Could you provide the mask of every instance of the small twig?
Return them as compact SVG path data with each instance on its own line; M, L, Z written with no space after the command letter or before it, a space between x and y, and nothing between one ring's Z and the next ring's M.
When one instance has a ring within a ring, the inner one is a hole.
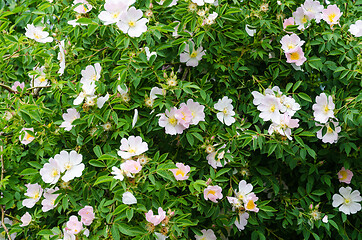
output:
M46 85L48 86L40 86L28 88L27 91L29 91L40 88L48 88L52 86L50 85Z
M12 240L12 239L6 226L4 222L5 211L4 210L4 206L1 205L1 220L2 226L4 229L4 230L8 236L8 239L11 240ZM0 148L1 156L0 154L1 166L1 182L3 179L5 171L3 157L2 150L3 152L3 147L1 144Z
M1 87L5 89L11 93L15 93L15 91L10 87L4 84L0 83L0 87Z
M184 81L186 79L189 69L187 66L184 72L181 80Z

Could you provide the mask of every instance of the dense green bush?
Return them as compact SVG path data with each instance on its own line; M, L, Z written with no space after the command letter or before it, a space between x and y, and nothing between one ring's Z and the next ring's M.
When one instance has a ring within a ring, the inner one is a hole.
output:
M0 96L1 212L0 238L33 239L166 239L280 239L361 239L361 181L362 93L361 20L362 1L306 1L218 0L180 0L152 1L112 0L105 1L37 0L0 0Z

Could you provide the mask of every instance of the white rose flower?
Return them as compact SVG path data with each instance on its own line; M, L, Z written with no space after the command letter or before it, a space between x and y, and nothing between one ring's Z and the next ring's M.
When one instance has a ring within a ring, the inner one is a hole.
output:
M61 173L65 172L65 173L62 178L63 182L68 182L76 177L80 177L82 174L83 169L84 170L85 166L82 162L82 155L73 150L69 153L63 150L58 154L55 155L54 158L58 163L60 167Z
M333 199L332 206L335 207L339 207L339 211L340 211L348 215L350 214L354 214L361 210L361 204L358 203L362 201L362 198L359 191L355 189L352 193L352 188L350 187L341 187L339 190L340 195L338 194L334 194L332 198Z
M233 117L235 114L235 112L233 110L232 99L230 99L226 96L222 97L224 98L218 100L218 101L214 106L214 108L220 112L217 113L217 117L219 120L220 121L228 126L235 122L235 118Z
M145 142L143 142L141 137L140 136L134 137L136 136L129 136L129 138L128 139L124 138L121 140L121 144L120 149L118 152L118 155L122 157L124 159L128 159L134 156L140 155L148 150L148 144Z
M43 31L43 27L36 27L32 24L27 24L27 26L25 29L26 31L25 36L38 42L43 43L52 42L53 40L53 38L52 37L48 37L50 33Z
M117 25L122 32L127 34L131 37L137 37L141 36L142 33L147 31L147 27L146 24L149 20L145 18L142 18L143 14L141 10L137 9L134 7L130 7L126 12L122 13L121 17L119 22L117 22Z

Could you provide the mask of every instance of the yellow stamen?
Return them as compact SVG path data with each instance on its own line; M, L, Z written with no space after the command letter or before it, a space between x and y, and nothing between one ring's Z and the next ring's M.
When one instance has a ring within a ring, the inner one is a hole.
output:
M327 132L328 133L333 133L333 129L329 126L328 125Z
M348 204L352 201L351 200L347 198L347 199L344 200L345 203Z
M135 25L136 25L134 21L129 21L128 23L129 27L135 27Z
M295 45L293 44L288 44L288 48L289 50L295 48Z
M305 23L307 23L307 21L308 21L306 17L304 16L301 21L302 21L303 25Z
M180 169L179 168L176 172L176 177L178 175L182 175L184 177L185 176L185 172Z
M290 53L291 60L299 60L300 58L299 53L297 52L293 52L295 53Z
M193 54L190 55L191 58L195 58L197 56L197 52L195 51L191 53Z
M326 114L329 110L328 105L325 105L324 110L324 111Z
M253 200L249 200L247 204L246 209L254 209L255 207L254 201Z
M58 175L59 174L57 170L53 170L51 175L54 177Z
M215 195L217 193L213 190L209 190L208 193L209 194Z
M342 170L341 172L340 170L340 175L341 173L342 178L339 179L341 180L345 180L346 179L348 175L347 172Z
M272 106L271 104L270 111L273 112L274 112L276 108L274 104Z
M173 117L171 118L169 118L169 123L174 126L177 124L177 120Z
M330 22L334 22L334 17L335 19L336 15L337 14L333 13L329 15L328 14L328 18Z

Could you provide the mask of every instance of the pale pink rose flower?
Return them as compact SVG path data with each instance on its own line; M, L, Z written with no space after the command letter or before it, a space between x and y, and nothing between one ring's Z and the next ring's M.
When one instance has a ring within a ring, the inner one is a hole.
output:
M15 82L14 82L13 86L11 88L16 92L17 92L17 88L18 86L22 89L24 89L25 85L25 83L24 82L20 83L21 82L17 81Z
M179 124L181 124L183 127L188 128L191 122L192 118L193 118L192 113L189 108L185 105L184 105L179 108L181 109L177 109L175 113L175 117Z
M321 93L320 95L316 97L316 103L312 106L313 112L314 110L313 116L315 117L315 121L317 121L321 123L327 123L328 119L330 118L334 118L334 114L335 104L334 105L332 96L328 96L324 93Z
M185 165L182 163L176 163L176 165L177 169L169 169L174 175L176 180L178 181L181 180L185 180L189 178L190 177L186 175L190 172L190 166L186 165Z
M57 187L53 189L45 189L45 193L43 195L45 199L43 199L41 203L42 205L42 211L45 212L49 211L49 210L53 209L58 205L55 205L55 202L57 198L60 194L53 194L54 192L59 190L59 188Z
M143 14L141 10L137 9L134 7L130 7L127 11L122 13L120 17L120 21L118 21L116 25L117 25L120 30L124 33L129 35L131 37L140 37L142 33L147 31L147 27L146 24L149 20L145 18L142 18Z
M274 132L276 132L282 135L283 136L288 136L286 137L290 140L292 140L291 133L291 129L294 128L299 127L299 119L291 119L291 116L287 113L282 114L284 115L280 115L280 119L277 121L272 123L269 128L268 133L271 134Z
M322 10L324 9L323 5L321 5L319 1L307 0L301 6L305 14L311 19L315 19L318 24L322 18Z
M288 35L283 36L280 42L282 45L281 49L282 48L284 52L285 53L292 53L296 51L297 51L298 47L301 47L304 43L306 41L301 40L297 35L293 33L294 34Z
M329 144L337 143L338 141L338 134L341 130L341 127L337 125L340 123L332 121L331 122L324 124L326 125L321 125L317 123L314 125L319 126L323 126L327 128L326 134L322 136L323 132L323 128L320 129L317 133L317 138L322 140L323 143L331 143ZM330 124L333 124L335 129L333 130L330 126Z
M207 229L209 230L204 229L202 231L201 229L202 236L195 235L196 240L216 240L217 238L212 229Z
M330 25L340 24L339 23L339 18L342 16L343 12L342 13L335 3L334 5L330 5L325 9L322 12L322 16L323 20L324 20Z
M40 169L40 174L42 178L42 179L45 183L56 184L60 177L61 170L59 165L57 161L55 159L51 158L50 157L49 162L44 164L42 169Z
M247 212L243 212L245 213L239 214L239 221L236 219L234 223L236 227L237 227L239 231L244 230L246 225L247 225L247 221L249 217L249 214Z
M26 32L25 31L25 36L38 42L43 43L52 42L53 40L53 38L52 37L48 37L50 33L43 31L43 27L36 27L32 24L27 24L27 27L25 28Z
M155 225L155 226L159 224L164 220L166 216L166 212L160 207L158 209L158 215L154 215L152 210L150 210L145 214L146 218L147 221Z
M302 7L298 7L294 13L293 11L294 22L295 20L295 25L299 25L298 28L299 30L303 30L307 27L304 26L307 22L308 24L307 26L308 28L310 24L310 20L309 16L306 15L303 10Z
M34 132L34 129L32 128L23 128L20 132L20 133L25 132L25 134L22 139L20 134L19 138L20 142L25 145L26 145L32 142L35 138L32 134L29 134L26 130L33 132Z
M283 29L285 30L287 26L296 24L294 22L294 18L292 17L285 19L283 23ZM292 32L288 32L286 33L290 33Z
M305 56L304 58L304 53L301 47L297 47L297 49L293 52L289 53L285 53L287 60L286 62L289 63L295 63L296 66L301 66L306 60Z
M27 187L27 191L24 195L28 197L28 198L23 200L22 203L22 205L28 208L32 208L40 199L42 195L43 191L42 187L37 183L33 184L29 184L31 183L24 185Z
M86 0L74 0L73 5L75 5L79 3L81 3L81 4L74 8L74 12L75 11L78 13L83 14L88 12L91 11L92 7L91 3L90 5Z
M133 174L136 174L140 172L142 168L141 164L137 161L132 160L128 160L121 164L121 170L129 177L134 177Z
M213 202L217 203L217 199L222 199L223 195L222 193L222 189L221 187L216 185L217 186L208 186L208 187L204 189L204 199L207 200L211 200Z
M183 130L186 129L183 125L179 124L178 121L175 116L177 109L176 107L173 107L169 110L166 109L165 113L158 114L157 116L160 116L159 121L158 120L159 126L166 128L165 129L165 133L171 135L182 134Z
M104 22L105 25L116 23L120 20L121 14L127 10L129 6L136 2L134 1L136 0L106 0L105 4L104 5L105 11L102 11L98 16L99 19Z
M182 62L186 63L186 66L190 66L194 67L198 66L199 61L203 58L201 57L207 54L201 45L197 50L195 50L193 41L192 43L191 41L192 51L190 54L190 50L188 44L184 50L184 52L180 54L180 62Z
M343 182L347 184L350 184L351 180L353 176L353 172L349 170L344 168L343 166L340 171L338 173L338 178L340 182Z
M69 131L75 126L71 124L73 121L80 118L80 113L74 108L69 108L68 110L67 108L67 113L64 113L62 116L64 120L60 126L62 129L63 127L65 131Z
M124 138L121 139L121 143L120 150L117 152L119 156L120 156L124 159L128 159L132 157L137 156L147 151L148 151L148 144L145 142L143 142L141 137L139 136L129 136L129 138L128 139Z
M22 225L21 223L20 227L24 227L29 225L32 219L31 215L27 212L21 217L20 221L21 219Z
M78 234L81 230L82 232L83 227L82 222L78 221L78 218L74 215L70 217L68 222L66 224L66 231L71 234Z
M188 99L186 103L181 103L180 105L181 109L183 106L187 106L187 107L191 112L192 118L190 124L195 125L196 125L201 121L205 121L205 116L204 109L205 107L197 102L195 102L191 99Z
M95 215L93 211L93 207L91 206L85 206L85 207L79 210L77 214L81 216L81 221L84 225L89 226L93 221L95 217Z

